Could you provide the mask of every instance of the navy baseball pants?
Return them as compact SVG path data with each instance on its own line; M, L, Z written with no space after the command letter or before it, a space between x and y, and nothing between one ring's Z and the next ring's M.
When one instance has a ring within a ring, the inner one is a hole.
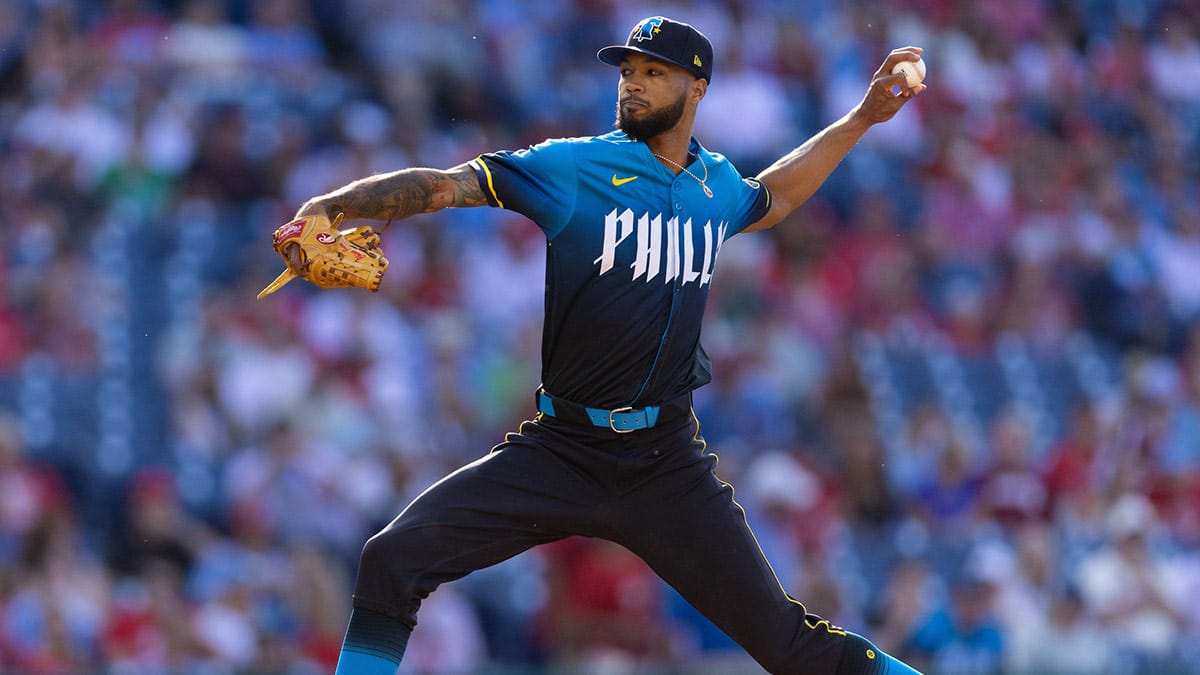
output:
M354 607L375 611L415 626L419 603L441 584L507 559L534 546L578 534L616 542L640 557L665 581L772 673L832 673L837 668L845 639L842 633L786 594L761 551L728 484L721 482L714 472L716 456L705 452L699 424L685 396L683 403L664 407L656 426L624 435L593 426L584 419L542 416L526 422L486 456L454 472L426 490L363 547L353 599Z

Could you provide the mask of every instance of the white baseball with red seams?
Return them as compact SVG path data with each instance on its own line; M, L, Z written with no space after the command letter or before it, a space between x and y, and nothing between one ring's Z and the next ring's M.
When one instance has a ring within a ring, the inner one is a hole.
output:
M923 59L919 59L916 61L903 61L897 64L892 70L892 74L904 73L906 77L906 86L910 89L914 88L924 80L926 75L926 65Z

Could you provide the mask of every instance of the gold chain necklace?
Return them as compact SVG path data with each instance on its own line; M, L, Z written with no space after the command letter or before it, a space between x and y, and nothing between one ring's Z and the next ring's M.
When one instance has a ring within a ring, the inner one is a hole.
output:
M705 194L709 199L713 198L713 193L706 184L708 176L707 166L704 162L702 157L697 153L696 157L700 162L704 170L704 178L698 177L688 169L670 159L656 153L651 153L656 157L678 168L686 173L700 184Z

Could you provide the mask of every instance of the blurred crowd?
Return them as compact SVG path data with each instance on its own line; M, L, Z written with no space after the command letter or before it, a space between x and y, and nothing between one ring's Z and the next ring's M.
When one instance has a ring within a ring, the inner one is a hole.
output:
M697 123L697 138L751 175L851 108L890 48L923 45L930 89L888 124L873 129L810 202L770 233L735 238L721 252L704 337L717 379L695 396L704 433L785 588L812 609L932 673L1200 673L1200 86L1200 5L1183 0L739 0L648 3L643 0L10 0L0 3L0 600L0 673L331 672L346 621L357 553L365 539L439 476L481 455L535 411L545 239L525 218L497 209L449 210L390 224L383 235L391 267L379 293L321 292L299 282L261 302L253 297L281 268L268 237L307 198L371 173L412 166L450 167L489 151L611 129L617 74L593 57L645 15L664 14L694 23L715 42L716 71ZM601 541L569 538L440 588L424 605L402 672L757 672L742 652L624 550ZM974 363L1008 374L991 407L961 405L966 391L984 401ZM897 363L922 353L934 384L922 391Z

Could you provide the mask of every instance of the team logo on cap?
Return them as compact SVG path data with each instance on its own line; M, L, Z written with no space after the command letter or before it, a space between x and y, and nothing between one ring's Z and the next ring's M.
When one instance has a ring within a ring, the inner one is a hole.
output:
M655 17L646 20L634 28L631 38L639 42L653 39L656 34L660 32L663 21L662 17Z

